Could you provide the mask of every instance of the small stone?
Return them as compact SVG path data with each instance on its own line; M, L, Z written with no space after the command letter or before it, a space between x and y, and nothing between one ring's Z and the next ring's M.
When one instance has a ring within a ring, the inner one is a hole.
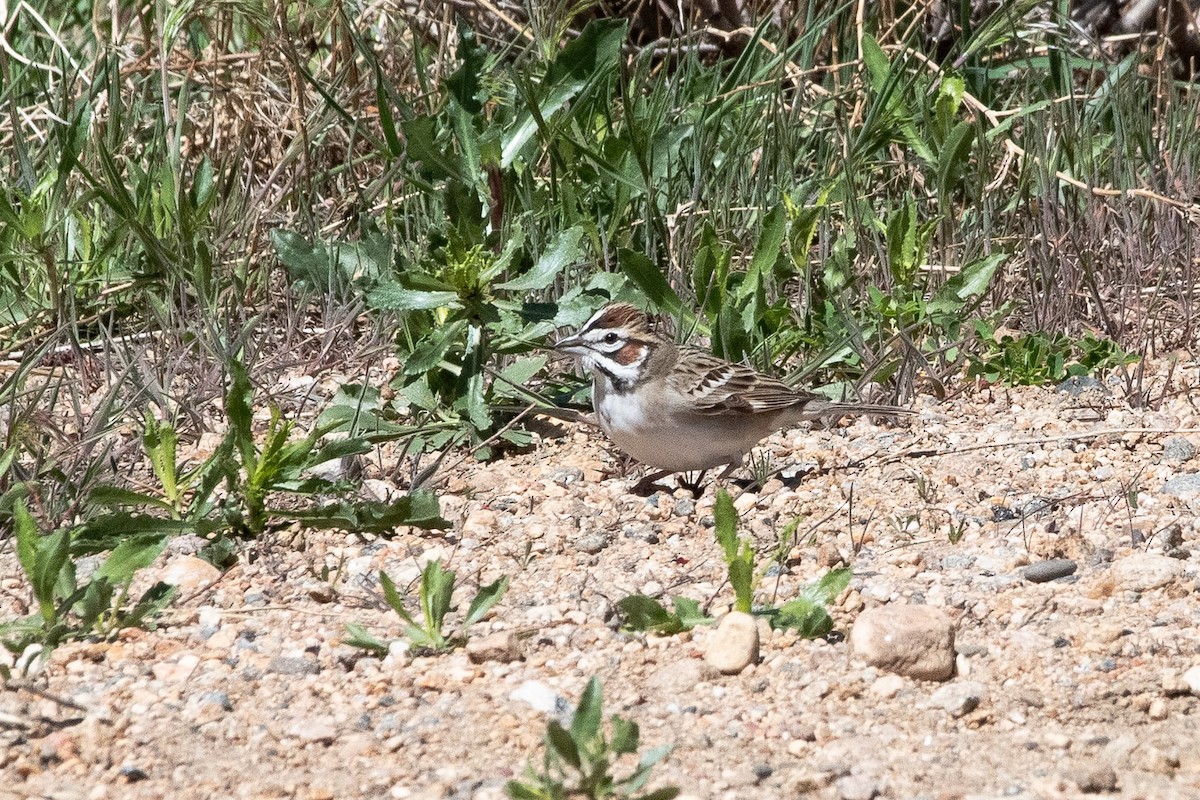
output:
M337 737L337 727L334 719L330 716L319 716L294 721L286 730L286 735L296 738L307 743L331 744Z
M200 661L200 657L193 654L184 654L176 662L158 663L152 665L151 670L157 680L165 682L181 682L187 680L191 675Z
M1182 436L1172 436L1163 441L1163 455L1166 460L1177 463L1181 463L1191 459L1197 454L1197 448L1191 441Z
M467 656L471 662L478 664L488 662L508 663L519 660L522 656L519 640L513 633L505 631L491 634L487 636L469 640L465 648Z
M274 673L286 675L315 675L320 673L320 666L314 659L292 656L275 656L268 664L266 669L267 673Z
M1147 715L1151 720L1160 721L1166 719L1168 715L1168 708L1166 702L1161 698L1154 698L1151 702L1147 710Z
M1070 376L1055 387L1058 391L1077 398L1093 395L1104 397L1109 396L1110 392L1101 381L1093 377L1084 375Z
M937 690L930 698L931 703L946 710L952 717L959 718L975 710L988 695L988 688L981 683L973 681L963 681L945 685Z
M1112 574L1122 589L1136 591L1147 591L1163 587L1174 582L1184 572L1184 565L1179 560L1163 555L1146 552L1139 552L1117 560L1112 567Z
M535 710L547 714L558 713L567 708L567 701L546 684L536 680L529 680L522 683L519 687L508 695L511 700L522 702L530 706Z
M605 549L610 543L610 538L606 535L597 533L583 535L577 538L574 542L574 547L581 552L590 555L594 555L599 553Z
M674 508L673 512L675 516L682 517L689 517L695 512L695 502L687 498L681 498L675 502Z
M646 682L647 688L660 698L679 697L693 690L696 684L715 679L720 673L710 664L695 658L685 658L678 661L661 665L649 675Z
M476 539L488 539L498 528L497 515L489 509L483 508L478 508L470 511L462 525L461 532L463 536Z
M855 622L851 635L854 651L872 665L903 676L924 680L945 680L953 676L955 659L954 642L954 625L942 612L932 607L915 605L888 605L863 611Z
M1182 676L1183 681L1193 695L1200 697L1200 665L1196 665L1185 671Z
M1068 772L1066 777L1076 784L1081 792L1092 794L1097 793L1115 792L1118 787L1117 776L1112 767L1102 762L1097 761L1082 765Z
M216 582L222 575L221 570L204 560L191 555L181 555L172 558L167 562L160 575L160 580L169 585L178 587L185 591L193 591Z
M1200 473L1186 473L1173 477L1165 482L1161 490L1164 494L1181 495L1190 493L1200 491Z
M756 620L752 615L737 610L725 615L719 622L715 631L710 635L705 648L705 661L723 674L730 675L739 673L759 658L759 632Z
M864 775L846 775L836 780L836 789L840 800L873 800L879 793L879 787L876 781Z
M1043 583L1074 574L1078 568L1075 561L1068 559L1049 559L1030 565L1024 569L1023 575L1026 580L1033 583Z
M873 682L869 690L872 695L885 699L890 699L896 696L905 686L905 678L899 675L893 674L889 674L880 677Z

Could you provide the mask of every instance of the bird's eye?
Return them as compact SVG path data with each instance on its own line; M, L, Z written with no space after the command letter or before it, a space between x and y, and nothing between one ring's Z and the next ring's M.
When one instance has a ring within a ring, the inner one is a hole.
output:
M607 344L614 344L618 342L619 338L617 334L612 331L604 336L603 341Z

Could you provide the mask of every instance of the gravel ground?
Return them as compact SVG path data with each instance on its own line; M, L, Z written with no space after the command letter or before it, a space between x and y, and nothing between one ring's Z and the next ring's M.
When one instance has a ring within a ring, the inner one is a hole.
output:
M614 603L629 592L694 598L720 617L733 601L712 531L713 491L694 501L686 490L637 497L599 433L569 425L524 453L495 462L448 464L440 491L451 531L401 531L391 538L325 533L279 536L257 543L220 579L189 553L196 543L181 539L138 579L180 581L184 598L156 631L127 630L117 641L74 643L57 649L35 676L0 693L0 797L107 798L500 798L506 781L537 762L548 717L567 712L593 674L603 680L605 708L640 723L643 747L674 745L649 786L677 785L692 798L1051 798L1096 793L1125 798L1200 798L1200 673L1200 554L1194 510L1200 499L1200 415L1180 392L1151 410L1132 408L1087 385L1060 389L979 389L947 402L920 401L918 418L887 429L861 419L842 427L781 432L762 447L785 472L760 491L736 494L742 530L753 538L763 574L756 600L779 605L835 565L851 566L855 576L832 610L837 633L809 642L789 633L764 631L758 661L735 675L718 674L706 661L712 628L665 638L621 633ZM414 656L397 646L382 660L345 644L345 623L359 623L389 641L400 635L399 619L382 603L377 574L384 568L402 588L413 584L423 563L439 556L458 572L462 609L476 586L510 575L510 592L470 636L499 650ZM927 606L954 625L954 676L945 681L914 680L869 663L847 635L864 610L903 611L902 604ZM10 619L27 593L9 545L0 556L0 615ZM799 517L796 543L780 547L783 530Z

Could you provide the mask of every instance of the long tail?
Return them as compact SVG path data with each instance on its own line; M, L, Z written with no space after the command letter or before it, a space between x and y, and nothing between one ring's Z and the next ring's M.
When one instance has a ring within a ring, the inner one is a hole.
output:
M804 421L809 421L834 418L846 415L875 415L898 416L915 415L916 411L911 409L888 405L864 403L848 403L818 400L814 400L804 406L800 419Z

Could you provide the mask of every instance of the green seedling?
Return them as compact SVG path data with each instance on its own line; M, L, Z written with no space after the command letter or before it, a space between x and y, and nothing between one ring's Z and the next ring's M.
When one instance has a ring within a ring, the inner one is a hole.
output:
M670 800L681 793L677 787L666 787L643 794L641 790L648 782L652 768L670 753L671 746L662 746L645 752L628 775L618 778L612 771L622 756L636 755L640 744L639 725L616 715L609 718L610 735L606 736L603 726L602 692L599 680L594 676L588 683L567 728L554 719L548 722L542 768L539 772L530 765L523 780L506 784L506 795L514 800L562 800L575 797L596 800L607 798L627 798L631 800Z
M654 633L660 635L670 635L691 630L697 626L711 624L715 620L703 613L698 602L684 597L673 597L674 611L669 611L656 599L644 595L637 594L627 596L618 601L617 605L624 618L623 630Z
M447 615L452 608L452 597L456 580L455 572L442 568L440 560L432 560L422 570L419 588L419 603L422 617L419 622L405 607L404 598L385 571L379 574L385 600L405 623L404 634L413 647L439 652L462 646L467 640L467 629L482 618L501 600L509 585L509 578L505 576L479 590L474 597L456 633L448 637L443 629ZM370 634L361 625L347 624L350 637L346 642L381 655L388 653L388 645Z

